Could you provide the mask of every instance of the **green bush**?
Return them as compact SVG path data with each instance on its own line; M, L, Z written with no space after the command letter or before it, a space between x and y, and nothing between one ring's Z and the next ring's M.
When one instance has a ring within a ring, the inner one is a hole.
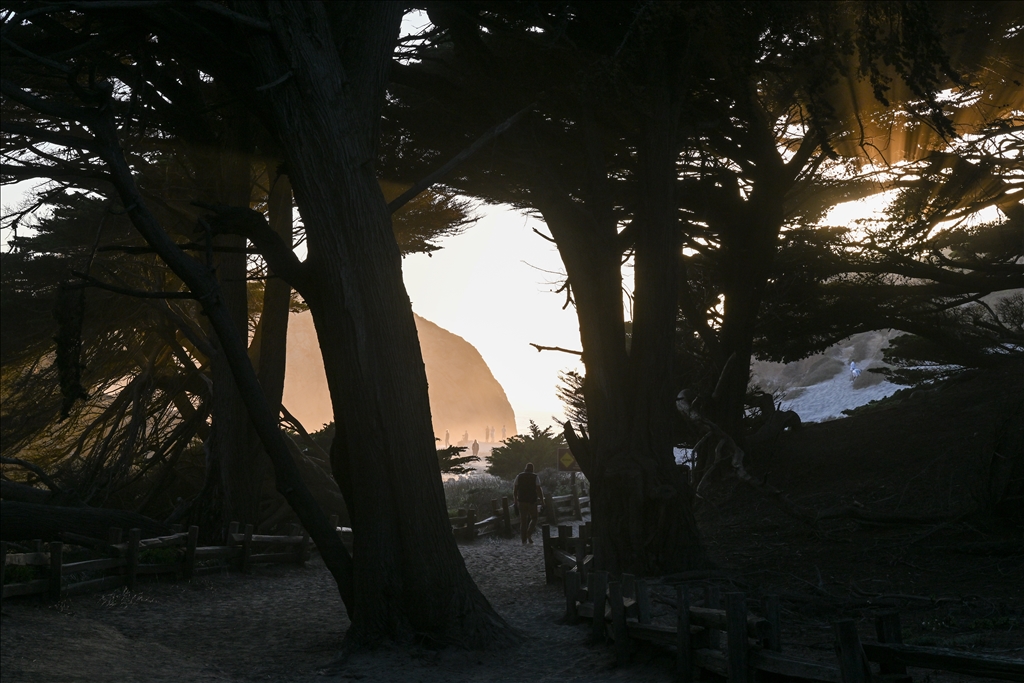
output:
M546 468L538 473L539 482L544 492L545 496L560 496L572 493L571 472L561 472L551 468ZM577 473L577 492L582 495L581 488L586 484L586 480L582 473Z
M40 578L44 578L43 572L41 567L22 565L6 565L4 572L3 584L10 584L25 583Z
M500 502L503 496L509 497L511 503L512 489L511 482L502 479L491 475L481 473L457 477L444 482L444 487L449 515L456 514L457 510L475 507L478 512L478 518L482 519L490 515L491 505L491 500L496 499Z
M471 455L465 456L466 447L452 445L447 448L436 450L439 463L440 469L443 474L455 474L460 475L472 473L474 471L472 467L466 467L468 463L477 462L481 459L477 456Z
M531 419L529 427L530 434L516 435L504 441L502 446L492 449L491 454L486 457L488 473L505 479L512 479L525 468L526 463L532 462L538 472L546 468L556 469L557 449L566 445L562 433L554 434L551 426L541 430Z

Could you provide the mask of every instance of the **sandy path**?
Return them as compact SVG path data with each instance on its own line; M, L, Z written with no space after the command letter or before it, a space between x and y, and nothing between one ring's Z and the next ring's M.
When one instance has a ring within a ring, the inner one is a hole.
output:
M510 623L528 636L520 647L477 654L449 649L438 652L418 647L391 647L352 657L339 672L319 673L333 659L348 623L331 577L318 558L303 567L261 567L249 576L234 573L200 578L190 583L143 583L138 594L118 593L81 596L47 608L37 600L5 601L0 629L0 673L5 683L83 681L336 681L452 683L475 681L671 681L671 662L662 656L636 663L625 669L613 668L611 649L586 646L586 627L558 624L565 609L560 587L544 585L541 545L523 547L516 541L489 539L461 546L466 562L481 589Z

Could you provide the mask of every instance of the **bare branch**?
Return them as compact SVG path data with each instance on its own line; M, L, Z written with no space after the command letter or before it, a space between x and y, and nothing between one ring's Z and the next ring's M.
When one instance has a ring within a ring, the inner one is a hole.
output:
M34 464L17 458L5 457L0 457L0 463L5 464L18 466L30 471L39 477L40 481L55 493L62 492L60 488L47 473L38 466Z
M109 291L138 298L177 299L196 299L196 296L190 292L151 292L126 288L101 281L89 275L75 271L71 271L73 275L85 281L78 286L94 286Z
M570 354L575 355L582 357L584 352L575 350L565 349L560 347L554 346L544 346L533 343L529 344L538 350L538 352L545 351L557 351Z

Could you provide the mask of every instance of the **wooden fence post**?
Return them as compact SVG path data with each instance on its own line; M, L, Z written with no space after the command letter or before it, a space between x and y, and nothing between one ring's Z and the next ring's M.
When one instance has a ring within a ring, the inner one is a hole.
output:
M566 601L566 623L571 624L576 624L579 620L577 600L579 596L580 582L580 575L575 571L566 571L563 576L563 585Z
M839 661L840 676L843 683L866 683L871 680L870 668L861 645L854 619L843 619L833 623L833 627L836 638L836 650Z
M611 622L617 666L625 666L629 661L629 646L621 583L617 581L608 584L608 597L611 609Z
M578 527L578 534L575 551L576 557L576 568L581 577L581 582L585 582L588 573L585 566L586 550L586 527L582 525Z
M726 609L728 646L728 683L750 683L750 671L748 665L747 620L746 595L742 593L728 593L726 597L727 603Z
M194 524L189 527L184 560L183 575L186 580L191 580L194 575L196 560L196 550L198 542L199 527Z
M126 584L129 590L133 591L135 590L139 560L139 544L141 536L141 530L137 528L129 529L128 538L128 545L126 553L127 566L126 569Z
M544 506L546 520L549 525L553 526L557 526L558 522L557 513L557 507L553 500L553 496L549 494L545 497Z
M569 525L558 525L558 543L557 547L561 550L566 552L570 549L569 544L572 538L572 527Z
M467 510L466 531L466 536L467 540L472 541L477 537L476 521L476 507L471 507Z
M638 579L636 582L636 591L637 619L640 624L651 624L651 615L649 591L649 587L645 579Z
M689 596L688 587L679 583L676 587L677 611L677 638L676 642L677 650L676 668L677 680L681 683L690 683L693 679L693 667L690 637L690 623ZM649 604L646 599L648 588L645 582L641 580L638 592L638 596L642 593L645 597L644 601L647 605L646 610L646 623L650 623Z
M636 593L636 580L635 575L623 573L621 578L623 598L626 599L635 599Z
M767 649L775 651L781 651L781 635L779 609L779 599L778 595L772 594L764 596L763 603L764 616L769 626L767 637L763 639L763 646Z
M706 607L712 609L721 609L721 600L719 586L708 583L705 588L705 599ZM709 647L713 649L721 649L721 642L720 631L716 629L708 629Z
M244 534L242 544L242 551L239 563L239 568L242 573L249 573L250 569L250 561L252 553L253 524L247 524L244 529Z
M502 496L502 522L504 535L508 538L513 538L513 533L511 523L511 516L508 496Z
M546 583L551 584L555 582L553 560L553 555L551 545L551 527L547 523L541 526L542 533L543 555Z
M50 542L49 546L50 560L48 596L51 601L59 601L62 588L62 561L63 543L59 542Z
M592 584L593 588L592 592L593 606L592 631L592 639L597 644L604 644L606 640L605 609L607 588L608 586L608 572L602 571L596 571L591 574L593 579Z
M880 643L897 644L902 644L902 636L899 612L893 611L880 614L876 617L876 630L877 638ZM901 661L880 661L880 673L905 675L907 673L906 666Z

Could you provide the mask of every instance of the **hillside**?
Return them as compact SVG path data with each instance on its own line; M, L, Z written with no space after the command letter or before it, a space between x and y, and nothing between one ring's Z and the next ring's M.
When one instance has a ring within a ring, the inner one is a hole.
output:
M451 442L456 444L467 431L471 440L485 441L484 427L494 427L496 438L500 440L503 425L509 436L516 433L515 415L507 396L478 351L464 339L419 316L415 316L428 382L428 390L435 436L443 441L447 429ZM322 425L333 421L330 398L316 333L310 312L290 316L286 376L283 403L310 431L319 430Z
M792 630L784 636L813 648L821 641L821 622L841 616L858 618L864 626L879 609L898 608L903 616L905 642L988 649L1020 657L1024 619L1024 551L1021 495L1024 491L1024 364L1017 362L993 369L967 371L937 386L904 391L855 411L847 418L803 426L780 443L774 453L750 464L750 471L782 490L798 507L818 520L812 527L783 512L776 503L733 480L722 482L698 508L698 520L713 563L729 577L726 582L755 594L777 593L792 616Z

